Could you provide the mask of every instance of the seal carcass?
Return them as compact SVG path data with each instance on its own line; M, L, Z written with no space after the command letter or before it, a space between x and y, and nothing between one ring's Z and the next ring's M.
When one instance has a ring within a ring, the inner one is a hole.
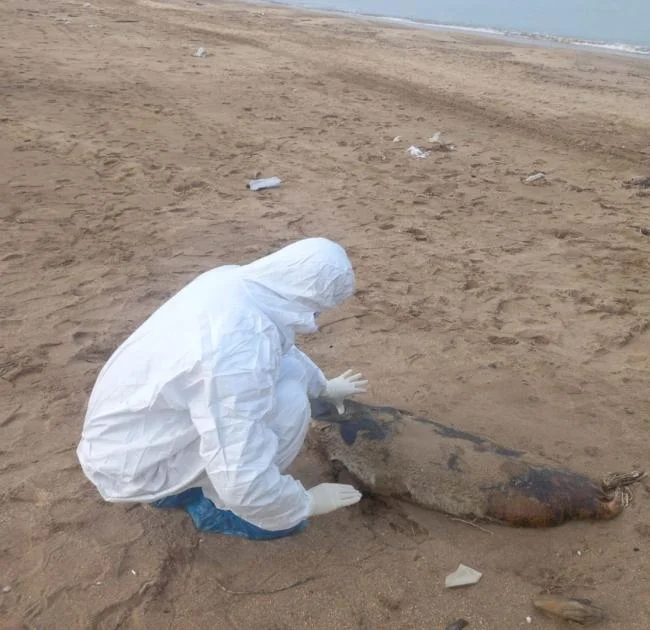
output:
M483 519L520 527L549 527L573 520L602 520L614 518L622 511L630 495L626 486L642 477L644 473L617 474L600 483L584 475L561 468L543 458L499 445L483 437L392 407L368 405L346 399L344 414L340 415L333 404L316 399L312 404L313 425L310 438L335 469L345 470L355 478L363 491L378 496L398 498L461 518Z

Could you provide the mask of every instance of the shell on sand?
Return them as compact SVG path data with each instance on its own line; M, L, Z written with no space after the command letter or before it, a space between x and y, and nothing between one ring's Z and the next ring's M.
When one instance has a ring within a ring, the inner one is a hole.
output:
M539 595L533 599L533 605L538 609L567 621L571 621L585 625L589 625L605 620L605 612L601 608L594 606L590 600L550 594L551 595Z
M542 458L496 444L487 439L408 412L385 406L380 407L347 400L344 414L339 415L335 407L323 400L312 401L312 425L310 438L320 452L336 467L344 469L356 479L361 489L371 494L401 499L458 517L484 519L521 527L547 527L573 520L604 520L617 516L624 508L624 492L618 487L606 493L602 485L584 475L560 468Z

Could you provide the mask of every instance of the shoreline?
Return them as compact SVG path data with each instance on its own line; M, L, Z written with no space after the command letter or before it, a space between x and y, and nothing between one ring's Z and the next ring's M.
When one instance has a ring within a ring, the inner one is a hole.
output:
M262 6L281 7L313 13L375 22L444 33L459 33L482 38L494 39L505 42L554 48L578 50L628 57L650 61L650 45L632 44L624 42L612 42L585 40L549 34L524 32L513 29L506 30L483 26L475 26L434 22L429 20L387 15L306 6L299 3L276 0L240 0L245 4Z

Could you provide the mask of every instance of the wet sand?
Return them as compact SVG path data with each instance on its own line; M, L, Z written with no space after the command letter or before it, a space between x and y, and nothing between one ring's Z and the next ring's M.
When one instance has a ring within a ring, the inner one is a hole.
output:
M476 629L560 628L532 609L531 597L547 589L593 599L611 615L601 628L647 629L649 604L650 499L647 484L636 488L634 504L612 523L571 523L552 530L525 531L487 525L485 531L437 514L365 500L358 506L315 520L305 534L268 544L198 534L183 513L105 504L79 470L75 452L88 394L100 368L115 347L166 298L197 274L218 264L247 262L301 236L325 235L347 246L357 272L359 292L344 308L324 316L321 333L301 345L331 376L353 366L371 379L366 401L403 407L516 448L538 453L597 478L610 471L647 467L650 363L650 240L639 228L650 225L648 191L622 186L632 176L650 174L650 64L644 60L408 28L268 6L103 0L90 3L5 0L0 6L0 395L3 403L0 418L0 588L0 616L8 628L233 628L245 630L293 628L440 628L462 616ZM484 573L479 585L446 592L443 578L462 562ZM329 478L324 468L307 449L296 464L296 473L308 485ZM406 154L410 144L422 147L437 130L457 148L416 159ZM245 184L256 173L283 178L281 188L254 193ZM540 170L547 174L542 185L524 184L521 179ZM208 51L206 59L191 56L200 45Z

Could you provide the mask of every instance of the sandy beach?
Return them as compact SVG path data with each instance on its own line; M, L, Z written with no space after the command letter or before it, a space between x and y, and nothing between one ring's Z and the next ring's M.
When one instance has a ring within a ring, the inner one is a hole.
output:
M441 514L371 501L314 520L305 534L265 543L199 534L184 513L104 503L83 475L75 454L89 392L100 367L120 342L169 296L202 271L223 263L245 263L301 236L327 236L346 246L356 268L359 293L340 310L323 316L322 331L300 344L331 377L350 367L362 371L371 383L363 401L403 407L593 476L648 467L650 424L650 235L650 189L624 186L625 180L650 173L650 61L637 58L503 41L269 6L200 2L5 0L0 4L0 524L0 626L4 629L440 629L461 617L474 629L565 628L532 608L531 597L548 590L591 599L609 613L604 629L647 630L650 616L650 483L635 487L633 504L611 523L574 523L539 531L462 523ZM479 584L465 589L444 590L444 577L461 562L484 573ZM307 448L294 466L305 485L328 479L328 471ZM282 178L281 188L253 193L245 184L258 173ZM446 152L427 140L438 131L456 150ZM432 151L424 160L407 155L411 144ZM530 184L522 180L539 171L546 179Z

